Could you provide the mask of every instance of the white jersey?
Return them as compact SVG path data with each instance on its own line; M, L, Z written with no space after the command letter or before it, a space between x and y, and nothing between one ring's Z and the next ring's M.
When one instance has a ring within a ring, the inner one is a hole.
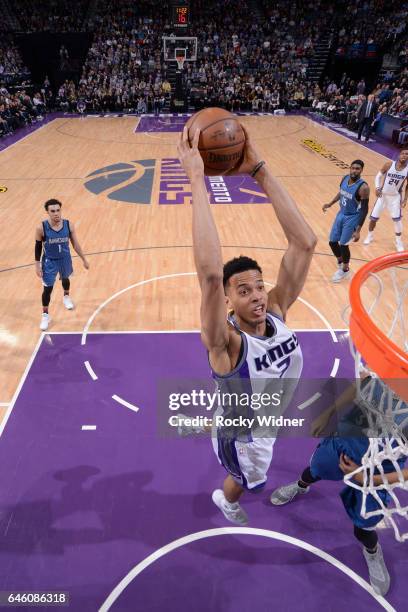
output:
M239 360L235 368L229 373L223 376L213 372L213 376L216 381L220 399L216 413L228 416L233 416L252 413L281 415L287 407L295 390L302 371L303 363L303 358L296 334L290 330L280 317L267 313L266 318L268 336L257 336L251 335L239 329L234 317L229 317L228 321L240 332L242 340L242 347ZM223 400L227 395L235 393L241 394L238 402L231 402ZM261 393L271 398L269 405L265 399L265 404L261 405L254 400L259 399ZM242 399L246 395L253 399L250 405L246 405Z
M400 193L404 182L408 176L408 162L403 169L399 170L396 169L396 162L394 161L389 169L386 174L384 184L382 191L383 195L396 195Z

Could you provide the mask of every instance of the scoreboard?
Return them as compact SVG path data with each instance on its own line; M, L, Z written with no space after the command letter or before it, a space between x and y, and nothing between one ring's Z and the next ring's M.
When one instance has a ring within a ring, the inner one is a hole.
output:
M190 18L190 9L187 3L180 2L176 2L172 7L172 20L173 26L178 27L188 27Z

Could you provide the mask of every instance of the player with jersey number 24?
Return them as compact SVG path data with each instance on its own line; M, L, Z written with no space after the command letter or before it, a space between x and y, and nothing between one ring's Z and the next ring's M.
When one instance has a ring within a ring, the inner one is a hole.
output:
M233 173L251 174L268 197L288 242L288 247L280 263L276 284L270 291L266 291L261 268L257 262L246 256L237 257L223 265L220 241L210 208L204 176L204 165L198 149L199 129L195 134L191 148L189 144L187 129L184 129L178 148L179 157L191 182L193 218L192 224L194 257L201 293L201 338L207 350L212 374L222 395L234 379L248 390L273 380L296 380L300 377L303 361L301 349L294 334L285 323L288 310L300 294L307 276L316 243L316 236L301 214L292 198L258 154L249 135L245 129L246 142L242 161ZM228 521L242 525L248 523L248 516L238 501L245 490L258 491L265 485L272 456L274 437L256 437L247 432L237 439L222 428L213 428L212 440L215 453L228 474L223 483L223 489L213 491L212 499ZM274 359L283 344L292 349L281 359ZM218 414L224 414L229 409L221 404L217 409Z
M397 161L387 161L376 176L375 181L377 199L370 216L369 229L368 234L364 241L364 245L369 245L373 239L373 233L377 223L384 209L387 209L394 223L394 227L396 246L398 252L402 252L404 249L402 238L402 209L406 206L408 199L408 147L404 147L401 151ZM402 194L405 185L405 192L402 196Z

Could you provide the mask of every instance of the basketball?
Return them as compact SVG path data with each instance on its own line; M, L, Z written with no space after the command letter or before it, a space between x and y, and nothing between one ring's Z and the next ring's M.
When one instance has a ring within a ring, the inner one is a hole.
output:
M188 128L188 136L190 144L192 143L196 130L200 129L200 135L198 147L204 163L205 170L205 174L209 176L216 175L222 175L236 166L240 161L242 156L245 143L245 134L236 116L229 112L221 108L212 107L204 109L193 115L186 124Z

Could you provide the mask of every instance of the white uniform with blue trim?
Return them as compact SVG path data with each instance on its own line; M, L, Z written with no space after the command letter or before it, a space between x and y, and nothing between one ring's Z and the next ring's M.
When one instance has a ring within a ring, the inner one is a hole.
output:
M220 462L239 484L251 490L265 486L278 427L259 427L258 418L261 414L279 416L284 412L290 401L302 371L303 363L302 352L296 336L277 315L266 313L267 336L253 336L239 329L234 317L230 316L228 320L240 333L242 340L240 355L237 365L231 372L223 376L212 371L220 395L237 393L242 396L258 397L261 392L270 396L280 393L280 404L254 409L244 404L224 403L219 405L214 415L229 418L243 417L256 418L253 427L215 427L215 417L212 437L214 450Z
M396 169L396 162L394 161L386 174L382 191L382 195L377 200L370 215L372 219L376 220L380 218L381 214L385 208L387 208L391 217L394 221L398 221L402 218L401 205L401 195L404 182L408 177L408 162L403 169L399 170Z

